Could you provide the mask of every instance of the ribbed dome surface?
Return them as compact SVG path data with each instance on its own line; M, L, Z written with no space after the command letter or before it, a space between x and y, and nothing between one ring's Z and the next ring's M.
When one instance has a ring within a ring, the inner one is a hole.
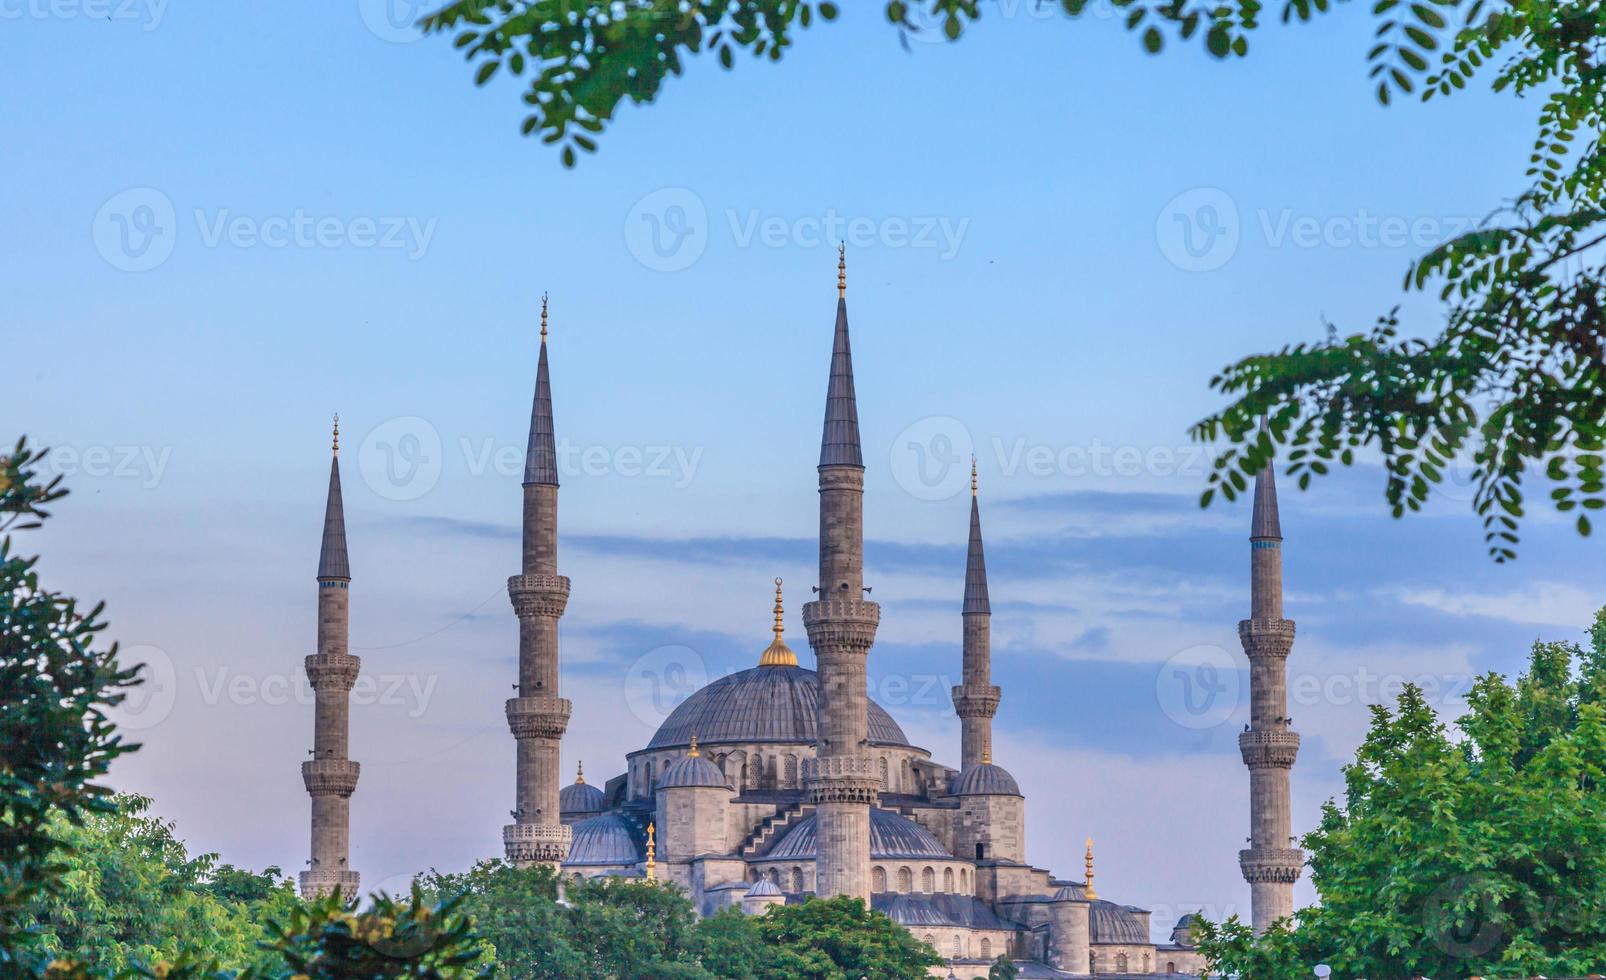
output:
M954 858L931 832L910 820L892 811L872 807L870 811L870 858ZM816 817L812 814L802 820L767 854L759 860L814 859L818 852Z
M746 893L747 897L766 897L779 896L783 894L776 884L766 877L762 877L751 886Z
M1058 889L1051 900L1056 901L1074 900L1081 901L1086 899L1085 889L1082 885L1074 884L1068 884Z
M702 755L688 755L671 763L664 771L656 785L657 789L678 788L714 787L730 789L727 779L719 767Z
M615 812L580 821L573 825L571 847L564 866L632 865L640 861L642 852L637 847L634 829L628 820Z
M1021 796L1017 783L1010 773L1001 767L993 764L981 763L964 769L951 783L950 792L954 795L1006 795Z
M1096 900L1091 904L1089 924L1090 941L1096 943L1121 943L1144 944L1149 943L1149 937L1138 921L1127 908L1105 900Z
M600 813L605 807L605 793L598 787L583 783L574 783L562 788L559 795L560 809L561 813Z
M694 734L702 744L741 742L774 742L796 744L816 743L819 682L816 671L796 666L762 666L727 675L703 687L676 708L662 724L646 748L650 750L689 745ZM873 744L906 746L910 745L900 727L882 707L871 701L868 708L868 739Z

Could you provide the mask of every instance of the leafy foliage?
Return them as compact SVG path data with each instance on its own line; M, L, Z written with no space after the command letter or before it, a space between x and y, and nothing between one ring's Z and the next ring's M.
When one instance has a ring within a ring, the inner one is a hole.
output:
M1535 643L1528 672L1513 685L1494 673L1479 679L1468 698L1469 712L1448 732L1414 686L1405 689L1394 711L1374 706L1372 726L1353 763L1345 768L1344 805L1328 802L1319 827L1304 839L1321 902L1256 939L1236 917L1219 926L1201 921L1202 945L1214 971L1239 974L1248 980L1308 978L1314 965L1327 963L1337 976L1583 976L1606 966L1606 614L1605 609L1596 618L1589 649L1569 643Z
M771 907L757 922L759 938L776 949L778 976L822 980L847 980L863 976L886 978L924 978L928 967L943 963L934 950L884 915L868 908L860 898L837 897Z
M174 826L150 814L150 799L122 794L112 799L113 810L94 813L76 827L58 813L47 828L65 854L59 888L35 897L26 912L46 952L104 975L127 971L142 963L175 962L187 956L202 961L217 961L235 969L272 967L277 961L258 947L270 937L263 922L285 918L299 903L288 881L275 875L276 868L259 875L216 863L216 854L189 855L183 843L174 836Z
M383 894L372 897L369 909L359 914L342 898L334 894L293 908L286 924L270 923L271 941L268 945L294 977L310 980L371 980L375 978L417 978L421 980L457 980L491 976L472 934L470 918L460 913L461 897L432 904L415 884L409 901L399 902Z
M49 516L45 506L67 495L59 476L46 480L42 475L46 453L33 451L20 439L9 455L0 456L0 606L0 973L40 968L39 937L26 913L40 895L61 894L64 858L72 854L52 834L52 826L81 826L90 815L111 812L106 789L93 781L105 775L113 758L134 748L121 742L106 714L136 682L134 674L115 665L116 646L96 650L101 605L83 614L74 599L40 588L35 559L13 554L11 532L37 528Z

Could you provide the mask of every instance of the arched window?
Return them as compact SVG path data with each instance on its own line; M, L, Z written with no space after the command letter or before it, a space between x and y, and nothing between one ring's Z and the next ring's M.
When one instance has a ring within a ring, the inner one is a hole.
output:
M921 891L927 893L931 893L935 891L935 870L929 866L922 870L921 881Z
M987 960L992 960L991 943L989 939L983 938L980 942L980 957Z
M756 754L752 757L749 769L744 774L744 788L759 788L762 782L763 768L764 763L761 755Z
M1173 974L1177 972L1175 961L1168 961L1166 965L1166 973Z
M785 788L796 788L798 785L798 759L796 755L789 754L785 757L784 770Z
M1118 953L1115 958L1115 972L1123 974L1127 972L1128 962L1127 957L1125 953Z
M791 872L791 890L795 893L800 893L804 892L804 877L802 869L798 867L794 867Z
M984 860L986 856L986 844L978 841L975 845L975 856L977 860Z
M970 876L968 868L962 868L960 873L961 883L961 891L965 893L970 893Z
M951 894L954 890L954 876L953 869L950 867L944 869L943 878L943 891Z
M780 874L779 869L771 868L768 872L768 876L771 882L779 888L780 884Z
M951 954L953 958L959 958L962 954L962 947L961 936L957 933L952 937L951 950Z
M879 761L879 775L882 788L885 789L889 788L889 775L887 758L883 756Z
M897 873L898 892L903 893L908 893L912 891L913 887L913 877L911 869L907 867L901 867Z
M935 949L935 941L934 936L930 934L926 934L923 938L923 941L928 945Z
M873 869L872 876L872 891L876 893L885 893L887 890L887 875L884 867L877 866Z

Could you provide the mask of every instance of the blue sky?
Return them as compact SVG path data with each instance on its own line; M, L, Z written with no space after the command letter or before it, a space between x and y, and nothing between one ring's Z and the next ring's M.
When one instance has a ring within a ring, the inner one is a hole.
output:
M354 862L369 887L495 855L511 792L512 745L501 715L517 648L503 583L517 563L518 470L528 416L539 294L551 291L555 412L565 451L562 563L575 588L565 627L565 683L576 711L564 754L602 780L648 737L664 697L754 661L766 642L772 577L787 577L793 643L807 657L796 612L814 563L815 462L835 296L832 226L849 237L849 297L867 462L867 576L886 615L870 668L876 695L921 743L952 759L958 732L944 693L957 670L965 514L963 457L979 455L993 597L1000 754L1029 794L1029 858L1070 875L1085 835L1100 840L1100 890L1158 912L1248 910L1234 858L1247 826L1235 623L1248 607L1244 508L1194 506L1207 464L1186 428L1218 403L1205 382L1235 356L1358 328L1402 302L1409 330L1436 329L1436 306L1398 291L1407 262L1520 188L1532 107L1474 90L1442 103L1379 108L1364 76L1371 26L1360 6L1313 25L1268 28L1247 60L1218 64L1190 45L1153 59L1107 15L1077 23L998 0L960 44L900 43L869 2L802 34L782 64L695 60L650 109L625 109L595 155L571 171L518 131L518 88L503 78L480 90L448 42L391 30L382 4L6 4L0 47L8 138L0 142L4 335L18 351L3 432L54 446L74 494L35 542L54 586L108 601L114 633L167 681L130 723L148 747L116 770L118 786L152 794L195 848L295 871L305 857L306 803L296 770L310 737L310 705L290 688L314 639L314 573L331 412L342 413L355 646L374 682L351 733L364 778L353 803ZM1307 738L1294 778L1297 825L1308 829L1377 701L1402 677L1434 683L1449 714L1472 672L1517 669L1534 637L1577 637L1602 594L1597 549L1542 514L1531 519L1519 563L1490 566L1459 482L1429 514L1398 523L1385 516L1378 469L1365 465L1284 500L1297 727ZM1178 684L1216 666L1225 696L1200 716Z

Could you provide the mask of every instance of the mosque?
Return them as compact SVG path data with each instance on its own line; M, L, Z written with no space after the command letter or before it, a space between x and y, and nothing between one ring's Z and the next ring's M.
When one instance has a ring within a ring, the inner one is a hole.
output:
M682 701L620 771L596 785L581 775L560 790L559 748L573 705L559 695L558 627L571 587L556 563L558 478L548 358L546 300L523 484L522 564L507 586L520 627L518 693L504 707L517 748L513 821L503 830L503 854L510 863L549 865L566 877L621 876L662 880L681 889L703 915L730 906L758 915L771 905L839 895L858 896L932 946L962 976L981 974L999 955L1010 957L1022 977L1197 974L1204 969L1187 914L1157 942L1149 911L1099 895L1091 839L1080 879L1064 878L1026 861L1026 810L1018 782L992 753L992 719L1004 698L990 677L990 606L979 503L973 471L960 636L962 673L951 693L962 736L959 765L947 765L910 741L894 718L867 695L866 665L881 615L863 582L863 468L845 292L845 263L839 256L837 305L819 463L819 578L802 613L817 669L805 668L782 635L782 582L775 579L774 636L753 667L717 679ZM1281 537L1270 469L1257 478L1251 534L1252 615L1238 627L1251 663L1251 721L1239 741L1251 778L1251 843L1239 860L1251 888L1256 929L1292 911L1291 887L1304 861L1288 834L1288 776L1299 741L1288 725L1283 674L1294 625L1281 617ZM358 875L349 868L348 806L359 766L345 757L348 695L359 665L346 649L347 558L337 456L332 468L319 573L319 652L306 660L317 695L314 757L302 766L312 805L312 860L300 879L304 893L357 889Z

